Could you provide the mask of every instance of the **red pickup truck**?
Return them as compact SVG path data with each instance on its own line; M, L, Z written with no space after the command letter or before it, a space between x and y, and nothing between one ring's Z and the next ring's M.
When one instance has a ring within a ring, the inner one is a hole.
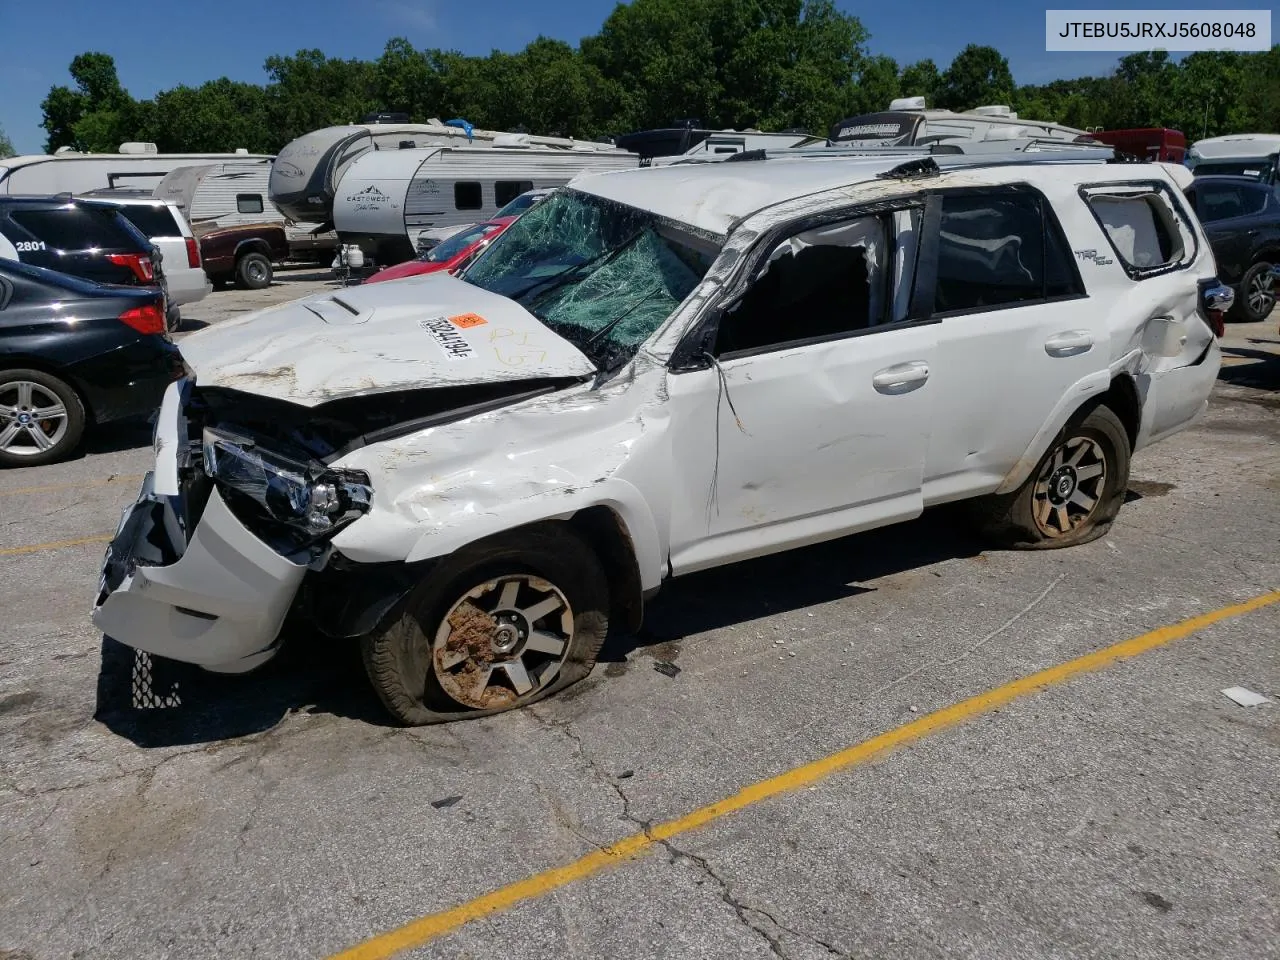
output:
M193 229L199 241L203 266L215 288L220 288L233 281L243 289L263 289L271 284L274 264L279 264L289 257L289 245L284 228L280 224L262 223L218 227L212 225L205 230L196 225Z

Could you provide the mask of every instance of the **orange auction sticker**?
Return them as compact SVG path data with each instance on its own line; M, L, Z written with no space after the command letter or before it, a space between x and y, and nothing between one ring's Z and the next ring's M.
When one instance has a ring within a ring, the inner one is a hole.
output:
M487 323L486 319L474 313L466 313L459 315L449 317L449 321L458 328L465 329L483 325Z

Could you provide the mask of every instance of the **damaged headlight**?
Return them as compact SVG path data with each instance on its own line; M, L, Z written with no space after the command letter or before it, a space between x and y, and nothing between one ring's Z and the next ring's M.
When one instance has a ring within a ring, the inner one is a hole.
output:
M367 475L357 471L335 470L317 462L293 458L262 447L253 439L219 429L207 428L203 431L203 465L205 473L219 483L250 498L273 519L313 535L334 530L368 511L372 494Z

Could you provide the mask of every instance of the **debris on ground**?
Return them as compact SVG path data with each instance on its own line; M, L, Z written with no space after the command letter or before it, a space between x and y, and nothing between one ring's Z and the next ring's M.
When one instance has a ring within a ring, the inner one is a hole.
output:
M1272 702L1269 698L1242 687L1237 686L1223 689L1222 693L1234 702L1243 707L1251 707Z
M672 678L681 672L681 668L670 662L666 661L656 661L653 668L658 672Z
M446 809L455 805L463 799L463 795L453 795L431 802L432 807L438 809Z

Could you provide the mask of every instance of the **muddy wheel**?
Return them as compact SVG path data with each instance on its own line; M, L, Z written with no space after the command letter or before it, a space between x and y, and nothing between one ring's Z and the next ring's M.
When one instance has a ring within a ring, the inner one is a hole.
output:
M270 260L264 254L253 252L242 255L238 260L235 267L237 285L245 289L264 289L270 286L272 279L272 268Z
M607 633L608 589L604 573L592 550L563 523L546 523L501 535L462 550L446 560L409 596L402 615L385 629L362 639L363 655L368 676L385 706L403 724L418 725L491 714L527 705L584 678L591 670Z
M1128 436L1120 419L1107 407L1099 404L1064 427L1028 479L1012 494L984 498L975 504L975 514L984 533L998 545L1024 549L1062 548L1089 542L1107 533L1117 516L1128 485L1130 457Z
M86 420L84 406L73 388L59 378L38 370L13 369L0 371L0 466L34 466L54 462L70 455L81 442Z

